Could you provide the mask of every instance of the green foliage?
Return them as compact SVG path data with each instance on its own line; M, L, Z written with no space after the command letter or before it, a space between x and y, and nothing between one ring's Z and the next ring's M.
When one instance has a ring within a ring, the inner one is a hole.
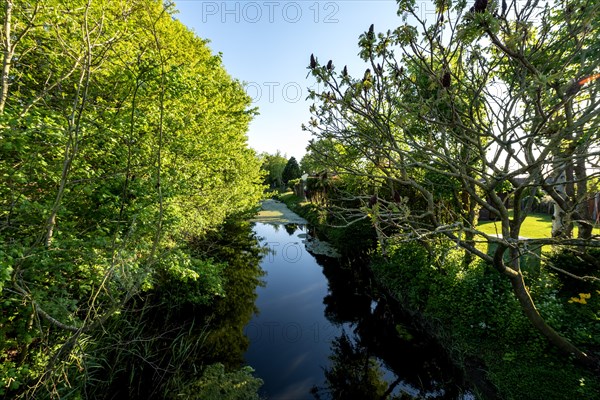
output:
M503 180L496 186L495 191L496 193L500 194L504 193L508 193L514 190L513 185L507 180Z
M210 260L202 260L191 257L189 253L181 250L164 255L161 259L156 272L152 278L152 286L162 293L167 293L173 303L178 305L189 304L208 304L216 297L224 295L222 272L227 265L216 263Z
M99 327L79 339L77 351L73 350L68 360L58 365L56 374L40 384L45 388L55 390L56 398L86 394L89 398L166 398L185 391L198 377L205 365L220 362L235 371L242 364L248 341L242 330L254 313L255 289L260 283L261 272L258 262L264 253L247 222L228 221L217 230L192 241L186 252L174 252L165 260L145 290L123 305ZM22 393L23 397L36 393L36 398L45 398L39 391L23 388L22 392L16 391L18 384L28 378L28 366L17 368L16 362L7 362L2 365L6 387L15 382L11 395ZM16 302L3 304L6 310L20 311ZM43 368L48 359L38 357L39 367ZM27 318L15 319L16 324L27 324ZM218 282L220 293L215 293L213 282ZM66 376L70 385L60 379ZM211 385L210 379L204 379L205 383ZM200 261L200 254L208 261Z
M269 185L270 188L279 188L283 186L284 182L283 177L283 173L288 161L278 150L276 153L272 155L267 153L263 153L260 155L261 163L262 161L261 168L264 175L265 183Z
M431 279L433 266L427 252L423 247L416 243L392 246L389 250L391 257L387 260L381 259L373 264L377 267L379 264L386 274L386 280L391 288L401 295L403 301L405 301L413 307L420 310L425 306L428 298L429 291L434 289L426 283Z
M600 249L589 249L583 253L566 248L553 251L546 263L559 270L548 269L549 273L552 272L552 290L550 294L555 301L547 302L542 309L551 311L556 325L562 330L566 331L575 342L593 349L600 347L600 327L597 322L600 315L600 283L592 280L582 281L573 277L590 277L598 270L598 259L600 259ZM558 301L561 307L555 306Z
M301 198L290 192L278 196L278 198L282 201L292 210L303 217L313 225L321 237L325 238L329 242L345 257L349 257L360 256L365 254L376 247L375 233L369 221L360 221L347 226L342 226L342 221L337 220L322 207L312 202L306 202ZM315 178L309 178L309 180L314 182L319 181Z
M546 262L554 267L572 274L579 277L592 276L598 269L598 263L600 259L600 249L589 249L584 252L574 250L567 248L562 249L556 249L550 256ZM600 289L600 285L593 281L583 282L565 274L558 273L556 276L560 280L562 284L560 289L563 296L570 297L583 291L589 292L595 289Z
M344 256L359 256L371 250L376 248L376 235L372 225L369 220L364 220L352 224L348 226L331 228L326 231L326 236L331 244ZM334 226L338 226L343 222L330 219L329 223Z
M214 364L205 368L203 376L199 379L188 386L186 390L170 397L175 399L230 400L259 400L260 398L257 393L258 389L262 386L263 381L252 376L253 369L249 367L244 367L238 371L226 372L223 364Z
M301 172L306 173L310 175L315 174L323 170L325 167L320 164L312 155L312 153L308 152L301 158L300 165Z
M193 251L189 243L217 229L229 218L239 217L256 206L262 194L260 161L247 144L246 130L255 112L240 82L228 76L219 56L211 53L206 43L173 17L173 7L156 0L136 0L129 2L41 1L14 1L11 23L16 56L10 63L10 83L0 119L0 300L0 390L10 390L10 395L40 396L47 388L53 397L73 395L82 387L98 382L98 389L115 375L129 384L169 358L158 350L163 339L177 344L183 330L195 326L191 321L179 328L164 320L168 334L156 328L156 316L149 310L160 305L166 316L185 307L207 306L226 294L226 262ZM150 362L145 367L133 368L135 358ZM126 342L140 344L128 353ZM115 371L121 366L133 366L129 372ZM22 387L36 381L36 386Z
M13 270L11 265L13 260L5 251L0 250L0 292L1 292L6 282L10 280ZM0 237L0 240L2 240L2 237Z
M294 190L295 186L301 183L301 179L299 178L295 178L297 179L292 179L287 182L287 186L290 190Z
M445 175L434 171L426 171L423 179L423 183L430 186L436 200L443 200L448 201L455 200L458 196L461 186L459 181L455 178L449 178Z
M282 177L283 183L287 185L290 180L297 179L301 177L301 172L298 163L294 157L291 157L287 162L284 169L282 173Z
M339 176L333 176L325 171L317 176L309 176L307 179L307 196L310 201L322 206L326 205L336 197L336 192L338 192L338 186L343 183L340 180Z
M432 258L424 248L414 243L404 243L389 247L389 258L379 257L373 260L372 267L378 280L384 283L408 310L418 311L425 328L437 334L438 338L451 350L460 363L472 358L482 359L486 366L489 378L496 387L501 398L518 399L525 393L532 393L531 398L542 399L558 399L568 397L594 398L600 383L592 373L560 355L545 338L536 332L522 313L509 283L483 262L476 262L465 269L460 252L446 247L441 243L434 250L438 258ZM597 334L597 321L590 311L598 310L600 295L592 292L585 305L575 301L569 303L566 298L557 295L557 283L554 275L542 274L530 288L543 316L564 334L576 343L592 343L592 336ZM585 309L588 313L585 322L582 313Z

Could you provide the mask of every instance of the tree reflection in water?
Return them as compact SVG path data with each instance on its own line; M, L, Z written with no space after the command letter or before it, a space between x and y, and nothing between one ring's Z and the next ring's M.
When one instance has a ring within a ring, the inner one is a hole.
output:
M298 224L294 224L290 223L284 225L284 229L285 229L289 236L291 236L299 229L299 225Z
M335 399L346 399L350 398L371 399L380 399L385 395L388 386L384 378L384 374L378 361L367 353L358 345L353 343L347 335L344 333L334 340L331 348L332 352L329 359L332 361L332 366L324 371L327 384L326 393ZM315 387L312 392L315 397L320 400L319 389Z
M209 314L208 319L208 335L204 343L203 362L209 364L216 362L223 363L227 368L236 369L244 364L244 354L248 347L249 341L243 331L244 326L248 323L257 309L255 305L257 287L264 285L261 279L264 273L259 265L261 259L266 255L266 250L260 246L257 238L250 225L245 223L231 223L224 226L220 232L216 232L199 244L198 248L216 261L226 262L227 266L224 271L226 280L225 287L225 297L219 299L206 310Z
M330 259L316 256L329 282L329 294L324 298L326 318L334 324L343 327L343 332L331 342L330 366L324 369L325 383L323 387L313 387L311 392L315 399L341 399L358 398L367 400L394 399L465 399L473 396L464 390L464 384L461 374L445 355L445 351L430 338L412 327L410 317L393 301L386 298L372 283L368 271L359 260L345 267Z

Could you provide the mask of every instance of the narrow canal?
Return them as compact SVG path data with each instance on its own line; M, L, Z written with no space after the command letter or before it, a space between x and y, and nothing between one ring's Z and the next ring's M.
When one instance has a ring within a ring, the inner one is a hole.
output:
M260 395L269 400L336 399L469 399L474 398L463 385L461 375L445 356L445 352L435 343L413 329L407 316L403 316L398 306L371 284L366 268L324 255L320 246L314 246L314 238L306 225L256 222L253 229L269 252L262 260L261 267L265 272L264 286L257 288L256 306L258 310L243 331L251 343L245 355L245 362L254 368L257 376L265 381Z

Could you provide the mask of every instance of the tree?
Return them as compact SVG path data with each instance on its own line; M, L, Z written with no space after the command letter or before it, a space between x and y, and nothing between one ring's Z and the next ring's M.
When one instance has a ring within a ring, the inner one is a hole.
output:
M269 185L271 188L275 188L283 186L283 172L287 164L287 158L278 151L273 155L266 153L261 154L262 164L261 168L265 171L265 183Z
M54 0L19 1L4 2L2 27L3 75L0 96L0 262L3 312L0 324L0 356L15 359L0 368L1 388L8 382L41 380L51 387L65 376L59 369L69 367L69 356L84 364L83 342L90 346L108 319L114 318L127 303L149 291L160 278L199 280L199 266L208 265L189 252L188 245L229 218L254 208L262 193L260 166L254 152L248 148L246 131L255 111L240 82L228 76L218 56L211 53L205 42L173 18L173 6L155 0L58 2Z
M309 174L314 174L321 170L321 166L316 163L310 153L306 153L302 158L300 161L300 166L301 172Z
M359 206L338 207L337 211L349 224L369 218L377 230L382 252L390 241L417 241L432 250L440 240L449 241L464 249L466 257L479 257L508 279L524 313L535 327L555 345L584 363L596 364L597 360L576 347L547 324L532 300L520 263L520 256L544 245L572 246L584 253L586 248L600 246L598 238L592 236L585 208L589 180L600 175L598 125L598 82L592 79L600 61L596 37L600 28L599 5L584 2L538 7L537 2L511 2L499 12L493 2L468 10L465 3L436 2L436 18L423 20L414 1L399 1L399 11L405 23L395 30L375 35L373 26L359 38L360 55L369 68L358 78L353 78L345 67L340 73L321 65L315 57L309 68L324 90L310 94L317 104L312 107L313 117L305 128L319 141L335 143L327 152L312 151L312 155L342 174L370 179L371 191L353 193L352 198L361 202ZM520 237L522 223L531 210L537 193L547 193L557 205L559 221L552 238L529 239ZM483 208L501 221L499 235L487 235L477 228L477 208ZM343 162L339 148L358 152L355 163ZM569 224L578 223L585 233L577 239L571 237ZM507 202L496 191L508 182L513 189ZM496 246L493 254L486 254L476 243Z
M301 178L301 173L299 165L297 161L293 156L287 162L284 169L282 173L282 179L285 185L291 180Z

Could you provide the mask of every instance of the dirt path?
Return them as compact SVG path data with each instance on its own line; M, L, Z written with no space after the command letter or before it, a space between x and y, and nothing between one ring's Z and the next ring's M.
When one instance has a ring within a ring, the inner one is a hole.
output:
M267 199L262 202L262 209L251 221L264 223L277 224L307 224L307 221L293 212L282 202L271 199Z

